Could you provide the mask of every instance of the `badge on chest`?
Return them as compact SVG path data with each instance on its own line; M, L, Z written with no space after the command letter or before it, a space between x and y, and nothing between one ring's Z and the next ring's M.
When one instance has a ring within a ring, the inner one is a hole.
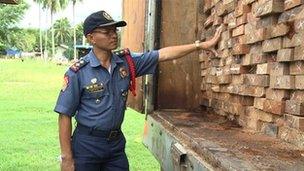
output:
M93 78L92 80L91 78L91 84L90 84L85 87L88 92L97 92L104 91L104 87L103 83L97 83L97 78Z
M129 73L128 72L127 68L125 67L121 67L119 70L121 78L123 78L127 77Z

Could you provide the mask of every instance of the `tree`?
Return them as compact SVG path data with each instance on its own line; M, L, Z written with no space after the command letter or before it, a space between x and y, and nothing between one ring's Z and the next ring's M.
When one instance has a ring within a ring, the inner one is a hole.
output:
M15 24L21 20L26 10L27 8L28 10L28 5L23 1L19 1L19 4L17 5L12 5L0 4L0 50L4 51L3 50L8 47L8 34L10 34L6 31L8 30L14 26Z
M77 2L82 2L82 0L72 0L73 6L73 45L74 49L73 47L74 55L74 60L76 60L76 31L75 16L75 6Z
M70 29L71 31L71 25L68 19L67 18L63 18L63 19L56 20L53 26L53 27L55 31L55 36L57 45L58 44L68 44L70 37L71 39L71 34Z
M41 10L42 0L34 0L34 2L38 3L39 7L39 49L41 57L42 59L43 57L43 53L42 48L43 50L42 35L42 31L41 18L42 12Z
M37 46L38 44L39 34L39 30L35 29L24 29L16 28L12 28L6 31L8 33L7 38L8 39L7 44L10 48L14 47L20 50L25 51L36 51Z
M55 13L59 11L65 9L68 4L68 0L42 0L43 7L49 9L51 13L51 26L52 42L52 57L54 57L55 53L55 38L53 24L53 17Z
M82 44L83 42L83 23L80 23L74 26L75 28L76 42L75 44Z

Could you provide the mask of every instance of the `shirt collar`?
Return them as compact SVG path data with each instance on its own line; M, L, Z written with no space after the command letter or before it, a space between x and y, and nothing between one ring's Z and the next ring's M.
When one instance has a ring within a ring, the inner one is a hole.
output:
M89 55L89 58L91 67L97 67L101 65L99 60L98 59L95 55L93 51L94 50L91 50L88 55ZM123 61L120 57L115 54L112 54L111 63L112 67L116 65L118 63L123 63Z

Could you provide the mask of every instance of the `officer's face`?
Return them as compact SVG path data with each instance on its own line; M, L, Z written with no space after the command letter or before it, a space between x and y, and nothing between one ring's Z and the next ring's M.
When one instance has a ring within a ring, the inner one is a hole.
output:
M87 37L92 45L98 48L105 50L113 50L117 48L118 44L117 28L114 26L109 26L107 27L97 28L90 33Z

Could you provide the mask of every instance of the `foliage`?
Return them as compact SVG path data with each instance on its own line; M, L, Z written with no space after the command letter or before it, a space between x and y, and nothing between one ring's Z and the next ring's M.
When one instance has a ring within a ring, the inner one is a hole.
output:
M72 35L71 31L72 31L70 22L69 21L67 18L61 18L63 19L56 20L53 26L54 27L55 35L55 44L68 44L70 38L71 39L72 39Z
M36 2L41 4L44 9L50 9L51 13L55 13L67 7L69 0L33 0Z
M69 45L69 48L64 52L64 56L67 57L68 60L72 60L73 59L74 49L72 44L70 47Z
M17 5L12 5L0 4L0 51L2 51L8 47L8 38L9 32L8 34L8 29L12 28L15 24L21 20L26 10L29 6L23 1L19 1L19 4Z
M78 44L78 45L82 44L83 34L83 23L80 23L76 25L76 44Z
M13 28L6 31L8 32L7 37L7 46L10 47L14 47L23 51L37 51L39 40L39 30L35 29L25 29Z
M11 27L15 24L21 20L26 10L29 6L24 1L20 1L18 5L14 5L0 4L0 30L5 32L6 29Z

